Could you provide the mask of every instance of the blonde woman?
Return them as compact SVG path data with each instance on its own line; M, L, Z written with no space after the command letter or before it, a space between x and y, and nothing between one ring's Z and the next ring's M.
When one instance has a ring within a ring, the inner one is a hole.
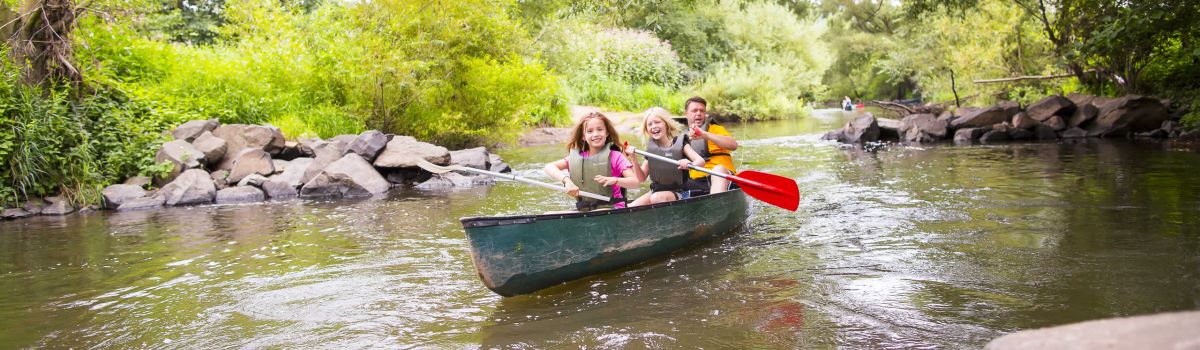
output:
M689 144L688 136L682 134L680 125L673 121L669 111L659 107L653 107L644 112L642 130L643 135L647 138L646 152L678 160L677 165L659 161L644 160L640 165L632 168L639 183L649 177L651 181L651 192L643 195L632 202L630 206L644 205L671 201L688 198L690 193L683 187L688 179L687 165L704 166L705 161ZM625 155L636 163L636 148L631 146L625 150Z

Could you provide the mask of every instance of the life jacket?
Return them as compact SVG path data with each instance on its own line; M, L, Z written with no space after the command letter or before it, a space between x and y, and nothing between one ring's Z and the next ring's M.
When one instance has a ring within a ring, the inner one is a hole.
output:
M714 156L730 156L730 153L724 152L710 153L708 145L709 140L699 139L690 140L690 144L695 151L707 162ZM708 131L710 123L711 125L711 118L706 120L700 128L701 130Z
M611 172L610 155L611 151L618 150L612 143L607 143L599 153L583 157L579 149L572 149L568 157L569 179L582 191L611 196L612 191L610 186L605 186L594 180L595 175L608 176L614 176ZM604 206L610 206L620 202L624 202L624 198L612 198L607 202L579 195L575 207L581 211L589 211ZM621 195L625 197L625 189L620 187Z
M651 180L651 191L678 191L683 189L684 182L688 178L686 170L679 170L676 164L658 161L649 161L649 176ZM688 139L686 135L679 135L674 139L672 144L666 148L662 148L655 141L651 140L647 143L646 152L673 159L684 159L684 146L688 144Z

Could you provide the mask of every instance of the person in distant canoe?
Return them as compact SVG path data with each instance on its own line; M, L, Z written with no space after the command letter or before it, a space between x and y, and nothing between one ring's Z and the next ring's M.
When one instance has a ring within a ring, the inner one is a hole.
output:
M715 172L733 175L737 172L730 153L738 148L736 140L725 128L712 121L707 114L707 101L700 97L693 97L686 100L684 107L689 129L688 137L691 147L707 162L703 167ZM692 192L693 196L702 194L723 192L728 189L729 181L720 177L714 177L700 171L690 170L688 183L684 187Z
M639 197L628 205L634 206L665 202L688 198L690 193L684 187L689 177L687 171L689 165L700 167L705 164L704 160L689 144L688 138L682 134L682 128L671 117L668 111L660 107L652 107L645 112L641 132L648 138L646 152L678 160L677 165L655 160L644 160L640 165L633 168L639 183L649 177L651 181L651 191ZM636 162L636 147L630 146L625 149L625 155Z
M619 136L610 120L599 112L592 112L582 118L572 131L572 138L567 145L568 151L567 157L547 164L544 168L544 172L553 179L563 183L568 195L577 199L576 209L580 211L615 208L624 208L626 204L625 188L637 188L641 182L637 180L632 164L624 155ZM580 190L603 195L608 194L612 199L606 202L578 195Z
M843 108L844 110L849 111L853 109L853 103L851 99L847 96L844 96L844 98L842 102Z

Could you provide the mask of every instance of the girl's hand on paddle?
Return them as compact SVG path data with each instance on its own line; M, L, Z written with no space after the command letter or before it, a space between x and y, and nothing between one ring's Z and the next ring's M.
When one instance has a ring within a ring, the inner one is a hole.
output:
M571 197L578 197L580 189L574 183L570 181L566 181L564 185L566 189L566 194L567 194Z
M606 177L598 175L594 177L594 180L604 186L611 186L617 183L617 178L613 177Z
M636 160L636 147L632 146L628 146L627 142L625 148L624 153L631 161Z
M678 169L682 170L687 169L689 164L690 166L690 162L686 159L681 159L679 160L678 161Z

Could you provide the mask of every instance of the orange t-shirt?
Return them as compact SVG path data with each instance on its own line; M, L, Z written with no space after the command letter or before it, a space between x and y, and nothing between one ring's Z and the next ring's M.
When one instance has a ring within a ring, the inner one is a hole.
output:
M717 165L721 165L727 169L732 173L736 174L736 170L733 164L732 156L730 156L731 152L720 147L711 141L707 141L708 153L713 154L704 166L707 169L711 169ZM714 134L733 137L723 126L714 124L710 124L707 131ZM689 170L689 176L694 179L704 177L709 175L699 171ZM722 155L715 155L720 153Z

